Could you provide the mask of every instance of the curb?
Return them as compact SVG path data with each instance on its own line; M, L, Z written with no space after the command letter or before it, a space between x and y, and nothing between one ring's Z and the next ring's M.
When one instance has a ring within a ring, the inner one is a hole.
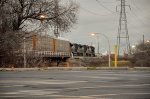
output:
M133 70L146 71L150 71L150 67L136 67L132 68L126 67L120 67L114 68L116 67L49 67L45 68L0 68L0 71L37 71L52 70L73 70L77 71L86 70Z

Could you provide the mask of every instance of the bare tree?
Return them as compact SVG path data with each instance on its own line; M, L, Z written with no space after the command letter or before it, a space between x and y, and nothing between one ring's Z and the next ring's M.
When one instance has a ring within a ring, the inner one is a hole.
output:
M140 43L133 49L134 51L133 56L131 60L136 66L150 66L150 43L148 42L142 43L144 42Z
M4 5L3 8L4 8L6 13L5 16L8 16L13 18L12 22L11 22L13 25L13 30L19 30L25 27L26 24L24 24L25 21L36 22L33 20L41 20L39 16L42 14L43 15L45 15L45 21L42 22L50 25L53 29L56 25L60 31L66 31L70 30L71 26L72 28L73 24L75 24L77 20L77 16L78 6L75 2L71 1L69 1L69 3L64 4L60 4L61 2L61 0L58 1L56 5L56 2L54 2L58 0L3 0L2 5Z
M6 64L8 66L10 64L15 64L16 59L18 58L17 55L18 54L13 53L16 51L20 48L22 40L20 34L21 36L21 32L19 31L8 31L4 33L1 33L0 40L0 47L1 45L0 49L0 67L2 67L1 65L3 64L6 68Z
M53 12L52 16L56 18L53 19L49 18L47 19L48 23L50 23L52 27L53 29L54 27L54 32L57 37L59 34L59 32L63 31L68 32L73 25L74 24L76 23L77 19L77 11L79 6L72 1L71 0L67 3L65 3L65 7L63 4L63 6L59 3L61 3L61 0L54 0L54 10L52 10Z
M22 30L28 26L27 22L31 23L42 23L52 28L50 29L55 29L57 26L57 30L61 32L64 31L66 32L70 30L75 23L77 22L77 18L78 4L77 4L71 0L68 0L68 2L66 2L59 0L0 0L0 36L1 34L0 39L0 62L2 62L1 59L5 57L7 57L5 59L7 60L14 55L14 50L19 49L21 43L20 43L23 39L25 33L26 35L26 32L22 32ZM43 19L42 19L38 16L43 15L46 17Z

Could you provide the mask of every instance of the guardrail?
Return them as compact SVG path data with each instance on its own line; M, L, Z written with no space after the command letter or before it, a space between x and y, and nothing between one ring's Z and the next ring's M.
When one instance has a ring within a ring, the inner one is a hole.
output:
M71 57L71 53L67 52L59 52L45 51L39 51L27 50L25 53L27 56L41 57ZM17 55L23 56L24 54L24 51L18 51L14 52L19 54Z

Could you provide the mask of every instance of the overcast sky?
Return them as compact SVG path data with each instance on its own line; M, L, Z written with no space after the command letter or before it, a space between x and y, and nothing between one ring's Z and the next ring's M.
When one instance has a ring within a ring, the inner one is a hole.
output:
M79 18L78 22L71 31L70 33L66 33L65 32L64 37L69 39L70 41L75 43L86 44L91 45L91 44L97 48L97 45L96 38L91 36L90 33L95 32L102 33L106 35L109 39L111 43L111 50L113 51L115 45L117 40L118 27L119 21L119 12L120 11L116 12L116 6L119 5L121 1L117 0L97 0L100 2L98 2L95 0L75 0L76 2L80 4L79 14L78 18ZM127 7L126 6L128 28L130 39L131 46L136 44L140 41L142 40L142 35L145 35L145 40L150 40L150 0L126 0L126 3L130 5L131 7L131 12L130 9ZM106 39L102 36L100 36L100 50L103 54L107 49L108 51L108 45ZM118 10L119 10L119 6L118 6Z

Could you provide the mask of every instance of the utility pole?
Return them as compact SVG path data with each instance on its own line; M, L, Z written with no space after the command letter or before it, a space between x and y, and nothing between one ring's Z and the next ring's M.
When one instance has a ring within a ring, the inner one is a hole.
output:
M121 2L120 8L121 6L120 11L120 16L119 23L118 34L117 39L118 53L118 57L120 54L120 52L124 52L122 51L126 49L127 53L130 55L131 54L131 50L129 38L128 29L127 25L126 10L126 6L128 6L130 9L131 10L130 6L131 5L126 5L126 1L124 0L120 0ZM117 5L116 9L118 7Z
M145 41L145 38L143 33L143 42L142 40L143 46L143 51L145 47L144 48L145 44L144 45Z
M99 35L97 35L97 45L98 43L97 47L98 46L97 50L98 56L100 55L99 48L99 43L100 45L99 39Z
M58 19L59 13L59 4L58 0L54 0L55 6L55 10L54 8L55 14L56 19L54 25L55 23L54 28L54 35L57 37L55 38L59 37L60 33L59 35L59 25L58 27L59 23Z
M24 46L23 51L24 63L24 68L26 68L26 41L25 40L26 38L25 37L23 38L24 42Z

